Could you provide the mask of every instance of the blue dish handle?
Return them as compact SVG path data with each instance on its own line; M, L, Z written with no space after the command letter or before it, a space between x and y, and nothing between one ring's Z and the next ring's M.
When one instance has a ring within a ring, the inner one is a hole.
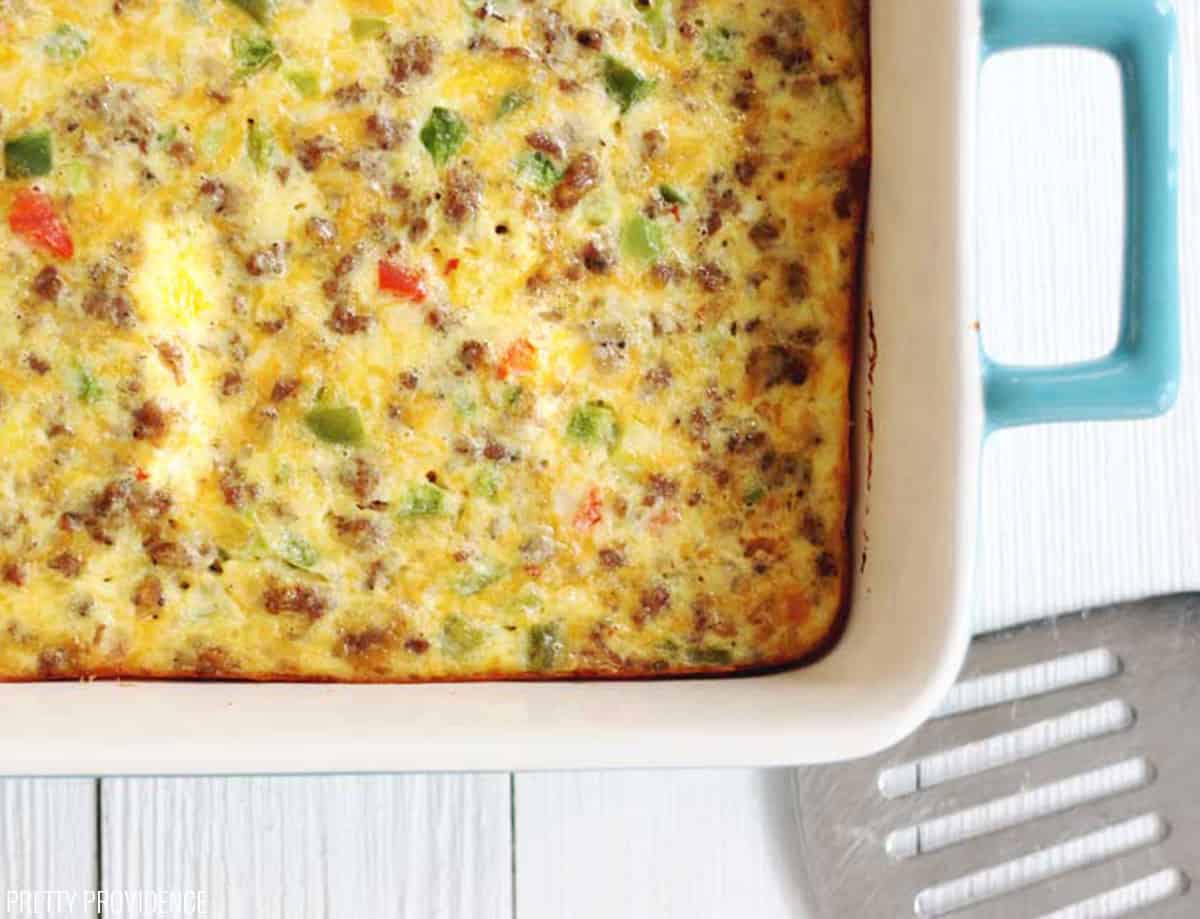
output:
M1034 423L1144 418L1166 412L1176 399L1180 372L1179 300L1177 234L1179 63L1175 15L1169 0L983 0L983 55L1020 47L1055 45L1083 46L1108 52L1119 64L1124 99L1126 219L1122 313L1116 348L1100 359L1066 365L1037 367L997 364L984 356L984 400L988 430Z

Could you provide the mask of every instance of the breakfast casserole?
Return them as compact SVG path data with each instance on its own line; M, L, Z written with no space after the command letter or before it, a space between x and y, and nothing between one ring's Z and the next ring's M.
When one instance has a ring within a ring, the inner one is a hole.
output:
M0 310L0 677L16 679L130 676L381 681L723 673L792 664L825 648L837 633L848 585L849 383L867 169L866 9L861 0L0 0Z

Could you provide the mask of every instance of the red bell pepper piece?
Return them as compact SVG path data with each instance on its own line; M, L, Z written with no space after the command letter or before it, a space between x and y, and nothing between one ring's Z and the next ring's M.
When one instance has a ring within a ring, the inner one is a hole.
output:
M577 511L574 520L575 527L580 530L587 530L601 522L603 516L602 511L602 501L599 489L593 485L589 490L584 500Z
M428 293L423 277L419 271L395 264L382 259L378 266L378 283L381 290L389 292L414 302L422 302L426 297Z
M525 338L520 338L513 342L507 349L497 367L497 377L501 380L505 380L512 373L523 373L533 370L536 365L536 347Z
M8 217L10 229L33 245L46 250L58 257L68 259L73 257L74 247L67 224L57 212L53 201L48 195L35 189L23 189L15 195Z

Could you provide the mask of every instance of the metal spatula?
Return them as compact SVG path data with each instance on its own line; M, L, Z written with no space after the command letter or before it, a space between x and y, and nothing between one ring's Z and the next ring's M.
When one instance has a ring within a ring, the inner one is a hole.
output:
M814 919L886 919L909 916L973 919L1106 919L1138 913L1155 917L1200 917L1200 890L1189 891L1189 878L1200 877L1200 599L1176 598L1143 605L1137 613L1115 609L1071 616L975 639L962 677L932 720L907 740L883 754L855 762L796 770L796 805L804 843Z

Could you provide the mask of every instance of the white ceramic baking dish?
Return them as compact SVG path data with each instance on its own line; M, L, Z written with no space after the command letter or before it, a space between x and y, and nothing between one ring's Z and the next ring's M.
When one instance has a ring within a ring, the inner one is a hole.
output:
M1107 363L1034 371L995 367L982 358L973 325L970 214L976 81L982 46L979 0L876 0L872 12L873 148L866 288L856 402L857 470L853 520L856 571L847 630L834 650L812 666L762 676L653 682L453 684L403 686L138 682L14 684L1 687L7 743L0 771L8 774L189 773L514 769L625 766L798 764L866 755L900 739L926 717L956 676L968 639L980 451L989 424L1142 413L1165 408L1173 388L1171 304L1139 304L1140 287L1129 289L1123 339ZM1032 4L1044 29L1069 20L1074 0L1005 0L986 7L1003 37L1006 14L1025 15ZM1168 276L1175 256L1169 181L1162 201L1131 173L1131 215L1144 191L1146 211L1164 226ZM1082 376L1098 373L1116 388L1106 397ZM1120 5L1152 14L1162 3L1120 0ZM1135 269L1154 254L1130 250ZM1153 157L1140 139L1130 157ZM1098 44L1096 36L1065 33L1063 37ZM1020 41L1039 38L1020 22ZM1148 135L1164 129L1138 122Z

